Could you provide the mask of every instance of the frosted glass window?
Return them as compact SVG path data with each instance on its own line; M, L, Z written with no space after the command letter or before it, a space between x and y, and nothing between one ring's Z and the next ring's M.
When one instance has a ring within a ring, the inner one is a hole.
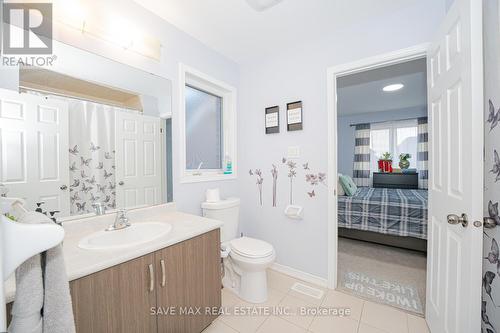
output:
M223 149L222 116L222 97L217 96L206 92L188 85L185 86L186 111L185 119L186 129L186 170L205 169L222 169L223 158L222 153Z
M403 153L409 153L412 157L409 159L411 168L416 168L417 164L418 124L416 119L411 120L393 121L389 122L371 124L370 137L371 165L371 172L378 172L378 161L385 152L391 153L393 160L393 168L399 168L399 156Z

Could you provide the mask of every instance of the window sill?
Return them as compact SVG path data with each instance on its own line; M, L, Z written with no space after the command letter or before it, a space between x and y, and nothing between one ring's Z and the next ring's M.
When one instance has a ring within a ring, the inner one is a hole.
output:
M205 174L197 175L187 174L181 177L180 183L182 184L193 183L208 182L219 181L232 180L237 179L237 175L235 173L231 174L212 174L208 173L210 174Z

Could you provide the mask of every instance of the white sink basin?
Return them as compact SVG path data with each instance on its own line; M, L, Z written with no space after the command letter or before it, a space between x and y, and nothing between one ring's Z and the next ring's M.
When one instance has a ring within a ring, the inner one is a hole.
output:
M92 234L80 240L78 246L83 249L94 250L107 250L124 248L136 246L145 243L150 242L166 235L171 231L172 227L170 224L157 222L145 222L143 223L134 223L129 227L124 229L112 231L100 231Z

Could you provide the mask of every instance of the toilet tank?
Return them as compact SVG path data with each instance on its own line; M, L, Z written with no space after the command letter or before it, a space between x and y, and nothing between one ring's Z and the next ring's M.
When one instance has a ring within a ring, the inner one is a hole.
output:
M238 227L239 219L239 215L240 199L236 198L228 198L228 199L217 201L219 202L203 202L202 204L203 216L212 219L221 221L225 224L221 228L221 242L225 242L237 238Z

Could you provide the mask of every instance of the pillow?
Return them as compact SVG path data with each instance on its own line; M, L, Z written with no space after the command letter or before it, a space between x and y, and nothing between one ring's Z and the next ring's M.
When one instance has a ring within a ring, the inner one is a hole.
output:
M346 195L348 196L352 196L356 193L357 189L357 187L351 177L344 175L342 175L340 179L341 183Z
M337 192L338 196L345 196L345 192L341 183L341 178L342 174L339 173L338 175L337 188Z

